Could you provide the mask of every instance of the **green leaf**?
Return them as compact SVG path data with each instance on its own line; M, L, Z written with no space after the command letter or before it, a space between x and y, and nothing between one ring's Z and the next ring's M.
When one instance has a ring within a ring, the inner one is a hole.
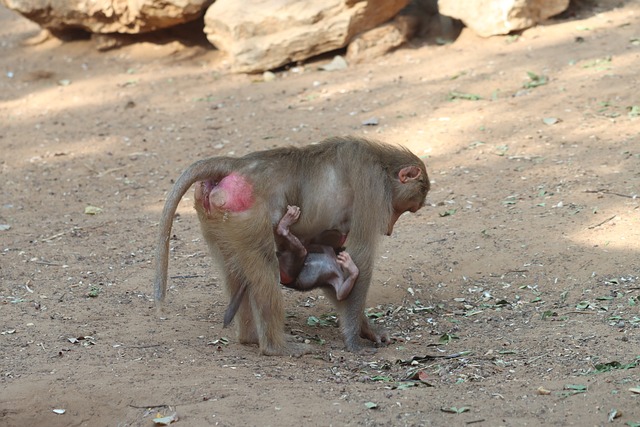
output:
M576 309L580 310L584 310L588 308L590 308L591 304L589 301L581 301L576 305Z
M376 403L372 402L365 402L364 406L368 409L377 409L378 407L378 405Z
M452 216L453 215L457 212L457 209L451 209L439 214L440 217Z
M385 312L377 312L367 311L366 314L367 317L371 319L377 319L381 318L385 316Z
M310 326L319 326L317 325L321 322L320 321L317 317L313 316L309 316L307 320L307 325Z
M552 317L557 316L557 312L555 312L551 310L546 310L548 311L544 311L541 315L541 319L544 320L549 317Z
M459 339L459 337L455 335L446 333L439 338L439 342L443 344L447 344L451 342L451 341L455 339Z
M515 205L517 202L518 195L510 195L502 201L503 205Z
M631 369L637 367L640 362L640 359L636 359L636 360L627 364L621 364L620 362L616 361L609 362L596 364L594 367L596 373L602 373L611 371L616 370L624 370Z
M610 69L611 67L610 65L612 61L612 57L610 56L605 56L607 57L597 59L589 62L584 65L583 64L583 68L595 68L600 71Z
M455 80L460 77L466 75L467 73L466 71L462 71L450 77L450 80Z
M560 393L561 396L566 398L567 397L577 394L586 393L587 389L587 386L578 384L579 385L568 384L564 386L564 390L568 390L568 391Z
M153 419L152 420L155 425L167 426L174 422L178 420L178 416L176 412L172 414L164 417L157 417Z
M322 326L320 327L335 326L337 323L337 317L333 314L322 314L320 318L313 316L309 316L307 320L307 325L310 326Z
M511 34L513 35L508 35L505 39L506 43L508 44L516 42L520 37L518 34Z
M494 154L500 156L504 156L508 150L509 149L508 145L500 145L495 147L496 151L495 150Z
M377 375L370 378L372 381L376 381L389 382L393 380L392 377L388 376Z
M587 386L579 384L568 384L566 385L565 385L564 389L568 390L579 391L583 392L587 390Z
M477 309L476 310L472 310L464 314L465 317L470 317L481 313L484 311Z
M405 390L411 388L416 387L419 385L418 382L414 381L406 381L404 382L398 383L394 388L394 389L399 390Z
M84 213L90 215L94 215L98 214L102 212L102 208L94 206L86 206L84 210Z
M458 99L465 100L477 101L482 99L483 98L479 95L467 93L463 93L455 91L450 91L447 99L450 101Z
M542 75L538 75L532 72L528 71L527 70L527 74L530 80L526 82L523 83L523 88L528 89L535 88L539 86L545 85L548 83L548 79L546 76Z

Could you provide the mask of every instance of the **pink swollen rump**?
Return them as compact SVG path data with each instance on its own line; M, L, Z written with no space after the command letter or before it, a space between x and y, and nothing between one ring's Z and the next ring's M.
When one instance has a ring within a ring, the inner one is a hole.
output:
M223 178L216 186L226 194L226 199L223 206L220 206L221 209L231 212L242 212L247 210L252 207L254 200L252 184L243 176L235 173L233 173Z

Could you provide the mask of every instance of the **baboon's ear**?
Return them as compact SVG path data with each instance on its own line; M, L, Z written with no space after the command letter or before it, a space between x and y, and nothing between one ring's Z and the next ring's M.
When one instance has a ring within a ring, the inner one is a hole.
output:
M408 166L401 169L398 174L398 177L401 183L406 183L407 181L414 180L420 177L422 173L421 169L416 166Z

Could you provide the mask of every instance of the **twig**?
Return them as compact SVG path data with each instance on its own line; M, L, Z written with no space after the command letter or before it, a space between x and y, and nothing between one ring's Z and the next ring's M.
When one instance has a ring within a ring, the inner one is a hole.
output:
M444 355L443 358L448 359L458 358L459 357L469 356L473 353L470 351L462 351L460 352L459 352L447 355Z
M635 195L628 195L615 192L604 189L601 189L597 190L587 190L584 192L589 193L601 193L605 194L614 195L627 198L635 199L639 196Z
M413 362L422 363L433 361L437 359L453 359L472 355L472 351L462 351L456 353L445 355L436 354L436 355L415 356L410 359L404 360L399 359L396 363L403 365L407 365Z
M508 274L517 273L527 273L530 271L526 269L521 269L523 270L508 270L503 273L498 274L492 273L489 274L490 277L502 277Z
M134 346L126 346L125 344L124 348L135 349L143 349L156 347L160 347L162 345L160 344L154 344L152 345Z
M96 174L100 173L99 172L91 166L89 164L85 163L84 162L84 166Z
M609 218L599 223L592 226L589 226L588 229L593 229L598 227L612 220L617 216L615 215L614 215Z
M105 170L101 172L98 171L94 168L88 164L84 163L84 166L88 168L91 171L96 174L96 177L101 177L112 172L113 172L126 168L127 166L118 167Z
M41 261L35 261L36 264L51 266L59 266L62 264L53 262L43 260Z
M126 406L138 409L142 409L161 408L168 408L171 406L167 404L149 405L139 406L130 404Z
M547 357L547 354L545 354L543 355L535 356L531 358L528 359L525 363L529 364L536 360L540 359L544 357Z
M478 420L474 420L466 422L467 425L475 424L476 423L480 423L485 421L485 419L476 419Z
M575 310L577 311L569 311L564 313L564 315L571 314L598 314L598 312L594 311L579 311Z
M110 173L113 172L123 169L124 169L128 166L122 166L124 167L119 167L108 169L97 174L97 177L101 177Z
M67 231L63 231L63 232L58 233L49 237L41 239L41 241L49 241L61 236L67 233L65 232Z
M429 244L443 242L447 240L446 238L442 238L442 239L435 240L427 242L424 244Z

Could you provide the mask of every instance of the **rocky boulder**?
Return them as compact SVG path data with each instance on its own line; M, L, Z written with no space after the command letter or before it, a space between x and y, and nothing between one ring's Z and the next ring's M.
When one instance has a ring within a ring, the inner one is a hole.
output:
M0 0L6 6L54 33L74 29L81 29L94 33L126 33L130 34L141 33L174 26L183 23L199 18L213 0L89 0Z
M346 57L349 62L360 62L377 58L404 44L415 34L418 26L417 20L413 16L405 15L398 15L393 20L358 35L349 43Z
M533 26L542 21L560 13L567 9L570 0L444 0L438 0L439 12L443 15L458 19L480 36L485 37L508 34L512 31L525 29Z
M240 72L255 72L276 68L288 63L306 59L319 54L344 47L357 35L391 19L407 4L409 0L336 0L314 1L286 0L217 0L205 13L205 32L210 42L222 51L226 52L233 61L232 70Z

